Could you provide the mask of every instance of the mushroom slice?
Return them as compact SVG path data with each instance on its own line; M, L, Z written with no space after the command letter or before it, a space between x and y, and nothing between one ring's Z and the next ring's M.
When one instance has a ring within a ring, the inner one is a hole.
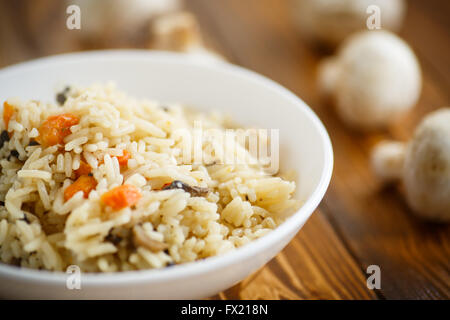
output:
M209 190L208 188L199 187L195 186L191 186L181 181L177 180L176 180L171 183L163 187L163 190L180 189L181 189L191 194L191 196L196 197L206 196L208 194Z
M146 233L143 227L139 225L135 225L133 229L133 242L136 247L141 246L155 253L161 251L168 249L168 245L164 243L150 238Z

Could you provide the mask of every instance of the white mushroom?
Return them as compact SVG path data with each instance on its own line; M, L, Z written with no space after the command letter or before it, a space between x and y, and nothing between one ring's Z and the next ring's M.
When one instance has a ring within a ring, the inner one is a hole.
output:
M187 51L194 47L202 46L202 40L199 26L195 17L189 12L181 11L159 16L152 20L149 31L150 35L149 47L156 49L178 51Z
M379 8L380 28L396 31L400 28L406 9L406 0L291 0L294 21L300 33L312 40L332 46L337 45L350 34L367 28L367 21L373 12L366 13L369 6L375 6Z
M375 129L384 127L400 115L414 106L419 97L421 88L421 74L418 60L409 46L397 36L387 31L366 31L354 35L344 42L335 57L325 59L319 66L319 75L318 84L322 93L330 97L335 103L337 112L344 122L360 129Z
M81 10L81 37L98 41L103 40L110 41L108 40L124 37L133 37L141 27L148 23L151 18L181 9L181 0L80 0L67 0L68 4L78 5Z
M225 59L218 54L210 50L205 47L202 38L199 25L194 15L185 11L179 11L177 12L169 13L155 18L150 25L148 47L152 49L166 50L182 52L190 54L190 57L194 57L204 61L221 61Z
M403 183L407 201L409 205L417 215L430 220L444 222L450 222L450 108L444 108L427 115L416 129L412 139L407 145L397 142L383 142L375 147L372 154L372 164L376 174L385 180L400 179Z

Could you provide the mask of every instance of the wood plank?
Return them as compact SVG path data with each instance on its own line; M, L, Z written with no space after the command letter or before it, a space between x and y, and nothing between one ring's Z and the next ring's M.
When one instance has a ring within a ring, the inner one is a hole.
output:
M288 248L265 268L239 285L226 291L221 296L225 298L288 298L293 299L302 298L367 299L376 297L373 292L369 292L365 286L365 281L356 264L352 259L327 222L323 218L321 213L316 213L314 217L309 221L300 235ZM7 54L4 60L4 64L16 62L39 56L73 50L79 45L74 33L63 28L54 28L54 22L46 24L47 19L30 14L30 7L15 7L10 3L0 0L4 14L2 21L5 25L10 27L2 38L9 37L15 39L14 45L1 51ZM233 59L232 52L216 40L216 36L209 32L205 32L205 38L209 45L215 49ZM33 4L34 12L41 12L43 8L47 8L52 0L48 0L43 3ZM338 279L346 279L346 285L341 287L338 282L329 280L330 275L334 275ZM48 31L44 38L32 27L42 26ZM322 243L322 252L315 247L310 247L309 243ZM61 14L57 20L61 23ZM58 39L67 39L60 43ZM14 25L10 19L16 20Z
M81 49L80 44L78 40L79 30L67 30L65 20L67 16L65 10L67 5L63 1L53 0L41 0L37 1L27 0L17 0L13 1L5 0L0 0L0 67L47 55L52 55L67 52L77 51Z
M450 94L447 89L450 85L450 61L449 57L450 49L450 22L449 18L450 12L450 2L443 0L409 0L409 8L404 25L401 31L401 35L406 38L415 50L419 52L422 63L430 64L433 69L428 71L433 73L437 80L437 84L442 86L448 97Z
M448 103L448 88L433 63L429 62L431 52L425 49L429 41L419 39L424 33L417 35L410 30L405 32L408 41L414 41L414 47L418 47L424 75L424 86L422 96L416 108L388 131L380 134L364 135L349 130L343 126L330 107L319 99L315 86L315 72L322 53L313 50L299 39L289 19L288 8L284 2L272 0L227 0L218 2L197 1L196 9L203 12L201 16L210 15L209 21L214 23L211 29L215 28L233 53L238 63L264 74L288 87L304 99L321 117L328 129L333 141L335 156L335 171L330 190L320 207L352 253L361 264L360 268L364 270L370 264L380 265L382 272L382 283L381 296L388 298L450 298L450 250L450 227L427 224L414 217L395 188L381 190L368 165L369 152L373 142L383 137L407 138L423 114ZM408 20L419 15L413 12L408 14ZM407 22L406 26L412 26L413 22ZM409 10L416 10L413 4Z
M355 134L345 134L345 129L332 115L322 114L328 127L334 128L332 134L335 150L336 162L334 179L324 203L324 210L348 238L350 245L364 265L379 264L383 274L382 292L386 298L448 298L450 294L450 226L429 224L415 218L405 203L398 189L392 187L381 189L368 165L368 157L373 136L366 137ZM430 63L429 41L426 34L421 34L413 30L413 22L420 8L415 6L415 2L411 2L404 32L405 39L418 49L418 55L422 65L424 82L421 98L414 110L403 119L395 124L384 136L399 139L407 139L419 121L427 113L435 109L449 104L449 85L441 77L437 76L440 72L437 65Z
M366 288L364 269L371 264L379 264L382 271L382 290L376 293L382 298L450 298L450 226L431 225L414 218L395 187L380 188L368 166L368 156L372 144L382 138L407 139L424 114L450 103L448 4L445 0L411 0L407 18L401 34L416 50L422 65L424 80L422 95L416 108L385 132L365 135L350 131L337 119L331 107L319 99L314 81L317 65L324 53L311 48L297 34L290 19L287 1L271 0L224 0L218 1L190 0L186 3L199 17L208 43L232 61L263 74L286 86L305 100L321 117L328 129L333 142L336 158L334 175L330 189L321 206L285 250L261 270L236 286L215 297L229 299L245 298L254 299L361 299L376 298L375 293ZM32 1L28 0L0 0L0 67L9 64L45 55L80 49L75 32L65 29L61 2L53 0Z

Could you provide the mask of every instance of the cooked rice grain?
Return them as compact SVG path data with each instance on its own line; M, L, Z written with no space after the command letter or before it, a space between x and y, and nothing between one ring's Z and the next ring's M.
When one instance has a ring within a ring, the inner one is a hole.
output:
M232 164L201 165L184 162L180 135L174 131L183 128L192 133L194 129L194 121L202 120L207 128L225 129L224 120L217 116L209 116L186 109L179 105L173 105L166 108L155 102L134 99L117 90L111 85L95 85L84 89L72 88L63 106L13 99L7 100L14 108L14 114L8 125L9 139L0 150L0 262L31 268L63 271L70 265L78 265L84 272L110 272L164 267L176 263L183 263L225 253L264 235L281 223L286 215L299 207L299 202L291 198L295 190L295 183L268 175L258 165ZM44 146L34 141L40 141L39 127L50 115L71 114L79 118L79 123L71 127L64 139L64 145ZM101 196L107 191L124 183L138 189L142 197L133 205L114 212L102 203ZM82 192L78 192L68 200L64 201L64 192L77 178L76 172L83 162L91 167L91 173L97 184L86 198ZM194 196L182 189L161 190L164 185L177 179L193 187L208 188L210 192L204 196ZM142 228L144 240L151 239L167 250L154 252L132 240L134 227ZM241 147L239 158L248 160L252 157ZM124 165L117 158L124 156L124 149L131 155ZM0 128L6 130L2 120Z

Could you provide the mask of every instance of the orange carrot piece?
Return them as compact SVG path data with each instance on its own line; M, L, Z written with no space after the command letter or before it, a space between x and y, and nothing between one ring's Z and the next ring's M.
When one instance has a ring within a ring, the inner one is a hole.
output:
M128 160L131 156L131 153L129 151L125 150L123 150L123 155L121 156L117 156L118 161L120 166L126 166L128 162Z
M5 128L8 129L9 123L14 113L14 107L9 104L5 101L3 107L3 119L5 124Z
M81 176L90 174L92 170L91 166L83 160L80 160L80 167L76 170L75 171L76 176L79 177Z
M79 191L83 191L84 194L84 198L88 198L89 194L97 185L97 181L93 177L86 175L82 175L73 183L65 189L64 194L64 198L66 202L68 200Z
M63 114L59 115L51 116L43 122L39 130L40 134L38 138L39 142L44 145L51 146L57 144L63 144L63 139L70 134L71 134L70 127L79 123L79 119L77 116L70 114Z
M101 200L104 204L110 207L114 210L118 210L134 205L141 197L139 190L134 186L125 184L114 188L110 190L102 195Z

